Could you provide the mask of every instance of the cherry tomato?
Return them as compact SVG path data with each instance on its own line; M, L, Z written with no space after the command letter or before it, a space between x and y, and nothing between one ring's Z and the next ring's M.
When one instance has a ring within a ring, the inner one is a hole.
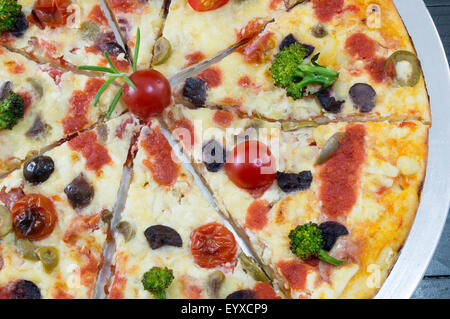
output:
M15 202L12 208L13 227L17 238L26 238L33 241L41 240L49 236L52 232L55 226L57 219L56 212L52 201L48 198L39 194L30 194L24 196Z
M219 8L225 5L230 1L228 0L188 0L189 3L192 8L196 11L197 11L201 12L214 10Z
M267 186L273 183L276 175L276 171L274 159L268 147L264 144L258 141L245 141L236 146L230 154L228 155L225 166L225 171L230 180L237 186L244 189L251 190Z
M128 83L125 84L123 90L123 98L127 106L131 112L142 119L147 119L151 116L161 113L171 102L171 89L168 81L160 72L150 69L135 72L128 78L135 84L136 90L130 87Z
M236 241L233 235L226 227L219 223L213 222L199 227L191 233L191 252L195 261L200 267L207 268L212 268L224 265L224 264L233 262L237 249Z
M33 10L34 14L38 19L44 26L55 27L61 26L67 24L67 18L74 12L68 11L68 7L72 4L70 0L38 0L35 4Z

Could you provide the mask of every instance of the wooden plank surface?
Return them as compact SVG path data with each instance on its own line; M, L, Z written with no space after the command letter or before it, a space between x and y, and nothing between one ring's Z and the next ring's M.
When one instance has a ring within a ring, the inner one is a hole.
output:
M432 260L425 274L424 278L419 285L412 298L450 298L450 217L449 215L439 244ZM450 61L450 0L424 0L432 16L442 40L448 58Z

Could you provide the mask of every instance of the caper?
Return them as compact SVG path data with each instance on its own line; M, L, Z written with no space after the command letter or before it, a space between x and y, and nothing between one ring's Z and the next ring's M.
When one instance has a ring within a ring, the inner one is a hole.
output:
M105 223L109 225L113 217L113 213L109 210L108 209L104 209L101 214L101 220Z
M322 38L328 35L328 33L324 25L320 23L316 25L311 29L311 31L314 37L318 38Z
M90 40L95 41L100 38L101 31L100 33L100 28L98 24L92 21L86 21L81 24L80 29L81 36L83 40Z
M59 260L59 254L58 249L54 247L44 246L43 247L39 247L37 250L37 254L43 265L44 269L47 273L51 273L58 264Z
M37 255L36 251L38 247L31 242L30 240L26 239L16 239L15 244L17 250L21 255L24 259L35 261L38 261L39 259L38 255Z
M217 299L219 295L220 294L218 294L224 280L225 280L225 276L221 271L217 270L216 270L208 276L208 282L207 286L209 291L209 295L213 298Z
M33 87L33 91L37 94L36 95L39 99L42 98L42 97L44 93L43 91L44 91L43 87L36 79L29 77L25 80Z
M255 260L251 257L246 256L244 253L241 253L239 257L240 261L242 265L256 281L270 282L270 280L263 270L258 266Z
M0 204L0 238L6 236L12 229L12 219L10 211L4 206Z
M396 77L398 84L403 87L408 87L406 86L412 87L416 85L419 80L421 76L421 72L420 63L416 55L408 51L400 50L393 53L386 61L385 67L386 69L390 67L393 62L394 67L399 63L404 61L409 63L412 69L407 79L403 78Z
M119 233L123 235L126 242L127 242L132 239L135 235L135 231L129 222L125 221L121 221L116 227Z
M169 57L171 53L171 45L169 41L165 38L164 37L160 37L156 42L154 47L153 64L154 65L158 65L164 63Z
M310 127L316 127L317 125L317 123L313 121L306 121L302 122L283 122L281 125L282 131L293 131L297 130L301 128Z
M317 159L315 164L318 165L322 164L328 160L337 150L339 148L339 144L341 140L345 137L345 133L341 132L336 132L338 133L333 134L326 142Z

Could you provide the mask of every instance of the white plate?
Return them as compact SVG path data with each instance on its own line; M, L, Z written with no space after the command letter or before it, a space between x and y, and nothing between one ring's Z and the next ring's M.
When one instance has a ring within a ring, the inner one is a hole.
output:
M412 229L399 257L390 274L375 298L410 298L423 276L436 248L445 223L450 204L450 95L450 72L444 49L432 19L422 0L394 0L394 1L413 41L422 65L430 98L432 118L432 126L429 137L429 152L427 172L420 205Z

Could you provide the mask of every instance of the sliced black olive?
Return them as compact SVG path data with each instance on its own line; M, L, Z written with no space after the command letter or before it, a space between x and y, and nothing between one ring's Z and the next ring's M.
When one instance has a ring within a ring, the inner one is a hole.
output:
M38 184L46 181L54 171L54 162L51 157L42 155L41 155L32 159L26 163L23 168L23 175L27 181L33 184Z
M331 89L330 87L318 93L318 99L322 107L328 112L336 114L340 112L344 103L344 101L337 101L335 97L331 95Z
M289 173L277 172L277 177L276 175L278 185L283 191L287 193L297 191L301 191L306 190L310 187L313 177L310 171L303 171L297 174L295 173Z
M216 172L220 170L225 164L226 156L226 151L224 147L218 142L214 140L210 140L203 146L202 151L202 159L208 171L212 172Z
M14 30L11 31L11 34L16 37L21 37L25 32L28 28L29 24L27 19L24 13L22 12L20 12L19 16L18 16L14 26Z
M206 82L199 78L187 78L184 85L182 94L185 98L197 108L204 107L206 102L207 92L208 87Z
M232 293L227 296L226 299L258 299L257 295L251 290L249 289L241 289L243 290L239 290Z
M0 89L0 99L5 99L8 95L12 88L12 84L11 81L7 81L3 83Z
M44 134L46 132L47 126L46 124L42 122L40 115L37 115L32 125L25 134L27 138L31 139L32 140L37 140L41 138Z
M11 299L41 299L41 295L40 290L32 281L26 280L20 280L15 283L14 284L11 290Z
M293 34L289 34L281 42L279 47L280 51L287 47L288 47L293 44L298 42L298 41L294 36ZM307 50L307 54L306 57L308 57L314 52L315 48L314 46L302 43L302 46Z
M73 208L82 208L87 206L91 201L94 195L94 189L92 185L91 185L82 174L77 177L68 185L65 187L64 191L67 197Z
M324 25L320 23L316 25L311 29L311 31L314 37L318 38L322 38L328 35L328 33Z
M371 111L375 106L376 93L374 89L369 85L365 83L357 83L350 88L349 93L352 100L356 108L358 108L360 112L366 113Z
M101 35L96 43L96 46L102 51L107 51L110 55L115 57L119 56L119 54L123 53L125 57L126 58L127 58L127 54L125 49L120 45L116 42L114 33L110 32Z
M181 237L176 230L170 227L163 225L154 225L149 227L145 230L144 234L149 244L152 249L157 249L165 245L168 245L178 247L182 247L182 241Z
M322 235L325 241L325 243L323 249L327 251L330 251L334 245L336 241L339 236L346 235L349 233L346 227L343 225L337 222L333 221L326 221L328 222L321 223L319 226L322 231Z

